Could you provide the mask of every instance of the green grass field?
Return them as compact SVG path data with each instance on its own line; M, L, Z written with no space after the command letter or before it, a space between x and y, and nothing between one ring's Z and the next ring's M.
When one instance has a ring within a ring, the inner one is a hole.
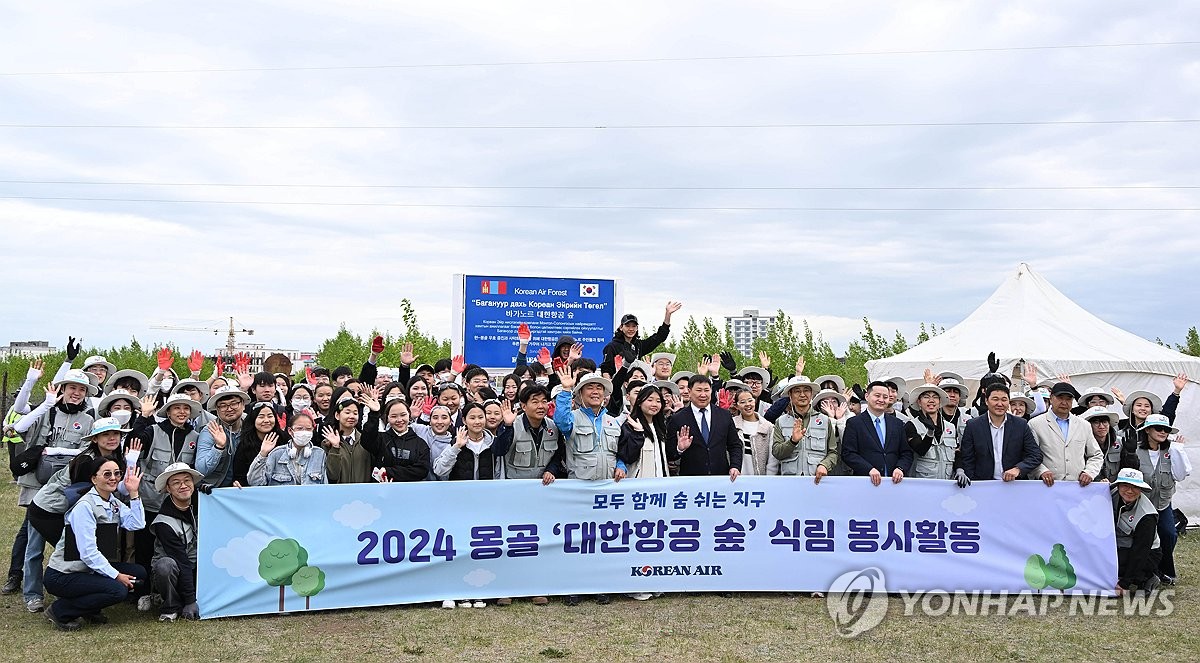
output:
M853 640L837 638L823 600L796 596L748 594L733 597L668 595L643 603L621 597L605 608L590 602L569 609L556 600L544 608L522 602L503 608L440 610L427 605L158 624L153 617L123 606L107 610L112 623L72 633L57 632L42 616L27 614L19 594L0 597L4 636L0 660L230 661L483 660L571 661L655 659L663 661L864 660L883 656L896 659L985 660L1192 660L1200 660L1200 612L1197 608L1196 571L1200 557L1200 534L1182 538L1176 553L1182 581L1176 589L1173 615L1159 618L1070 616L1064 608L1045 617L905 617L901 598L891 598L888 615L879 627ZM16 486L8 482L0 487L0 549L7 553L22 512L16 505Z

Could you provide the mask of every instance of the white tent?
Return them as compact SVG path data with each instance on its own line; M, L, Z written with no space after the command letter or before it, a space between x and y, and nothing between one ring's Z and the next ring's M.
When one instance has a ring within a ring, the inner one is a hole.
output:
M1183 390L1175 424L1188 440L1184 445L1195 471L1200 475L1200 385L1200 357L1185 355L1106 323L1074 303L1023 262L1014 274L960 324L901 354L867 362L866 367L871 380L900 376L911 386L921 383L924 370L955 371L974 383L988 371L987 354L994 351L1001 362L1000 372L1010 376L1014 365L1022 359L1037 365L1040 380L1065 373L1080 392L1093 387L1108 389L1115 386L1126 394L1142 389L1166 397L1172 392L1174 375L1186 372L1192 383ZM1175 496L1174 507L1182 509L1193 523L1200 523L1200 476L1194 476L1184 483Z

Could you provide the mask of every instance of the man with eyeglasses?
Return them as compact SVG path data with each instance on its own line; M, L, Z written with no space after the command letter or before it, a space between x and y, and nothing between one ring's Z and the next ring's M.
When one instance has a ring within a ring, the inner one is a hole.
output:
M233 485L233 458L238 446L242 430L245 407L249 400L249 396L235 386L230 385L218 390L211 395L208 401L208 409L216 414L217 418L198 434L195 468L204 475L204 481L217 487L228 487Z

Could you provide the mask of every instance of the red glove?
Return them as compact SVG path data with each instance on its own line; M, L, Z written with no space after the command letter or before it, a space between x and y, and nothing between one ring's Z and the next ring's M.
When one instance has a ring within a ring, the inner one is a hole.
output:
M374 337L371 346L371 353L378 354L383 352L385 347L383 337L379 335Z
M552 367L552 371L556 372L566 364L565 360L560 357L553 358Z
M282 429L286 429L287 425L287 417L286 412L280 412L278 415L278 427Z
M157 365L160 370L165 371L170 369L174 361L173 352L168 348L164 347L157 353Z
M250 357L245 353L238 353L235 357L235 372L241 373L242 372L247 372L250 364Z
M718 405L723 409L727 409L733 404L733 396L728 390L723 388L718 393Z
M197 350L193 350L189 357L187 364L190 371L197 372L201 370L203 365L204 359L203 355Z
M531 339L531 333L530 329L526 323L521 323L518 328L517 332L518 338L522 343L528 343Z
M538 353L537 358L538 362L544 365L550 362L551 357L550 355L550 351L547 347L542 347Z
M549 404L547 410L547 416L553 418L556 408L556 403L552 401Z
M426 418L428 418L432 411L436 403L434 399L430 397L425 397L422 406L422 411Z
M217 355L214 359L215 367L214 376L220 376L224 375L225 371L225 367L223 357Z
M306 382L311 385L315 384L315 377L312 368L306 365L305 370Z
M452 371L457 374L461 374L466 363L464 356L460 354L452 358L452 362L451 367Z
M624 357L618 353L614 358L614 363L615 371L619 372L622 368L624 363Z

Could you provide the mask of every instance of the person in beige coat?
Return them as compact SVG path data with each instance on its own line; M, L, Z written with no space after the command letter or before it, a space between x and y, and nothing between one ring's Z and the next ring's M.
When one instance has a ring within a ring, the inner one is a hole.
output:
M1042 463L1030 473L1029 478L1040 479L1049 487L1056 481L1078 480L1081 486L1086 486L1100 474L1103 462L1103 452L1093 436L1089 422L1071 413L1072 404L1080 396L1072 385L1066 382L1059 382L1052 387L1048 411L1030 420L1029 424L1035 438L1043 453Z

